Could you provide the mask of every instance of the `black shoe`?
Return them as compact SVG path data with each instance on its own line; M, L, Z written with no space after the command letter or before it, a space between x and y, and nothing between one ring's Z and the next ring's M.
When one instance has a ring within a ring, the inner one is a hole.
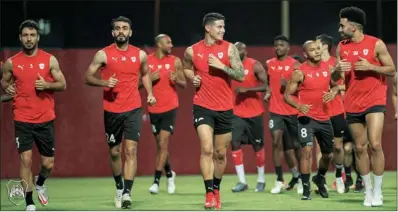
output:
M350 175L346 175L346 179L344 183L345 185L345 193L348 193L350 188L353 184L353 180L351 176Z
M311 195L311 193L310 189L304 189L302 198L300 199L303 200L311 200L310 193Z
M357 180L356 183L354 192L357 193L363 192L362 191L364 188L362 180Z
M318 187L318 193L321 197L326 198L328 198L328 192L325 186L325 177L323 176L316 175L312 178L312 182Z
M285 189L288 190L288 191L293 189L294 187L298 182L299 178L292 178L290 182L288 184Z

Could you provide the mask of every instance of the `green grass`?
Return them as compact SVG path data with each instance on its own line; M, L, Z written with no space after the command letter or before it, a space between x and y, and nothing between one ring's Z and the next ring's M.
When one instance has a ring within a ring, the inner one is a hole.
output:
M301 201L299 196L295 190L276 195L270 194L270 190L274 183L275 176L270 174L266 175L266 191L262 193L256 193L253 191L256 180L256 175L248 175L247 178L251 190L241 193L232 193L230 189L235 185L237 178L235 175L224 176L221 187L221 196L223 204L223 210L334 210L397 210L397 194L396 172L388 172L384 174L383 186L384 206L377 208L362 207L363 197L363 193L354 193L351 191L346 194L337 194L336 191L329 191L329 199L324 199L312 192L312 201ZM113 201L115 190L113 178L52 178L45 182L49 188L50 197L48 206L44 207L39 204L36 193L34 193L34 199L38 210L114 210ZM157 195L152 195L147 192L153 180L153 177L137 177L134 183L132 195L133 201L133 205L132 210L203 210L204 198L204 186L201 176L178 176L177 172L176 184L177 188L176 193L172 195L167 194L164 176L161 180L161 192ZM1 180L1 210L24 210L25 205L24 203L19 206L14 205L8 200L6 185L9 180ZM328 184L331 185L333 178L333 174L328 172ZM285 180L290 180L290 174L285 173ZM314 184L311 188L315 188Z

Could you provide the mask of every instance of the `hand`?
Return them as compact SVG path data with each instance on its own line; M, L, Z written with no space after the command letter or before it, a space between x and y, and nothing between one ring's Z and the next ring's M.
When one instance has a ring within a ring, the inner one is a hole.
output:
M201 79L202 79L199 75L195 75L197 76L194 76L193 81L193 86L196 88L200 87L201 83Z
M113 74L112 77L110 77L107 81L107 87L112 88L114 88L118 81L115 77L115 74Z
M149 94L147 98L147 103L151 106L153 106L156 102L156 98L151 94Z
M38 75L39 79L35 81L35 86L36 90L40 90L41 91L47 89L48 89L48 84L40 74L38 72Z
M358 63L357 61L354 65L354 70L357 71L368 71L373 70L373 65L371 64L365 59L361 57L359 57Z
M306 105L308 104L301 105L301 103L298 107L298 109L301 113L306 114L307 114L312 106L313 105Z
M247 88L239 87L235 89L235 93L238 94L247 92L249 90Z
M266 91L264 98L264 101L268 102L270 97L271 97L271 91L269 90L270 91Z
M15 88L15 84L12 84L8 86L5 90L6 93L11 96L14 96L16 92Z
M348 61L345 59L341 60L337 63L337 65L335 71L347 72L351 71L351 69L352 67L350 62L346 62Z
M169 75L169 77L170 81L174 83L175 82L176 82L177 77L176 73L171 71Z
M225 65L215 56L212 54L210 54L208 58L208 62L209 66L215 68L219 69L223 69Z
M150 77L152 82L157 81L160 77L159 70L157 70L155 71L150 73Z
M328 92L324 92L323 98L323 102L326 103L327 103L333 100L335 97L337 93L338 92L336 92L332 90Z

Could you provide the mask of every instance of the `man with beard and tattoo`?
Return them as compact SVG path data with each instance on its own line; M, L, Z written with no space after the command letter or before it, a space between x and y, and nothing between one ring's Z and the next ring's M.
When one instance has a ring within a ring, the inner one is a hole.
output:
M172 48L173 47L171 38L167 35L161 34L155 37L155 43L157 47L156 52L149 55L147 61L153 85L153 92L157 99L157 104L148 107L148 108L152 130L156 140L157 151L156 160L156 165L153 184L149 189L149 193L154 194L159 193L159 184L163 169L164 169L167 177L167 189L169 194L173 194L175 191L175 172L171 170L169 159L168 148L170 135L173 134L179 101L176 88L176 84L182 88L186 87L185 77L183 72L181 59L171 54Z
M326 63L322 61L320 48L315 41L307 41L303 46L305 56L307 61L294 71L286 88L284 95L284 100L291 106L298 109L298 135L302 148L302 152L300 160L300 171L304 190L302 200L310 200L310 180L312 148L315 136L321 148L322 156L318 172L314 181L318 188L320 195L324 198L328 198L328 193L325 187L325 175L328 169L332 157L333 145L333 129L328 112L325 105L332 100L339 91L339 86L331 80L331 67ZM298 99L293 96L298 91Z
M7 60L3 66L3 76L1 82L2 87L8 95L14 98L13 105L13 109L15 129L15 143L21 158L20 169L20 175L25 193L26 206L26 210L33 211L36 209L32 196L33 181L37 192L39 201L43 205L48 205L48 198L47 187L43 184L49 176L54 165L54 120L56 116L55 111L54 92L66 90L66 83L65 78L59 66L58 60L52 55L38 48L38 44L40 37L37 23L32 20L25 20L19 27L19 36L22 46L22 50ZM39 174L33 180L31 170L32 162L32 151L34 141L41 156L41 164Z
M394 77L396 73L395 66L384 42L378 38L364 34L363 30L366 23L366 14L362 9L355 7L346 7L340 10L340 25L339 32L344 40L339 43L336 50L336 55L338 59L336 76L339 77L344 74L346 89L344 97L344 104L350 131L354 141L355 145L356 164L359 172L361 173L365 188L365 195L363 205L367 207L383 205L382 187L385 159L382 147L382 136L387 99L387 84L386 77ZM367 149L369 144L372 151L372 167L374 175L374 186L372 186L370 174L370 162Z
M292 190L297 183L297 192L301 194L302 193L302 189L299 172L297 167L300 153L300 146L297 141L297 109L293 108L284 102L283 98L283 94L286 84L294 70L297 69L300 63L288 55L290 50L288 37L280 36L275 37L274 42L276 57L267 61L265 68L269 78L269 84L271 91L271 96L269 102L269 110L270 114L269 121L269 128L271 132L272 140L272 153L273 161L277 178L275 185L271 190L271 193L276 194L280 193L285 188L282 170L282 153L284 150L286 161L292 173L293 177L286 187L287 190Z
M112 34L116 42L104 48L96 53L85 75L85 81L87 85L94 86L103 87L103 98L104 114L105 134L109 149L110 161L111 167L116 185L116 189L115 204L116 208L130 208L132 204L131 191L137 167L137 147L140 135L142 120L141 98L138 87L140 76L147 93L147 104L154 105L156 100L152 92L152 83L149 74L147 63L147 56L145 52L136 47L129 44L129 39L132 34L131 23L130 19L120 16L112 21ZM124 149L125 157L124 170L121 158L122 137L124 137ZM101 69L101 80L94 75Z
M194 126L197 132L200 142L201 149L200 166L206 191L205 208L208 209L214 208L221 209L220 190L220 184L227 164L226 159L227 150L231 141L232 137L233 100L234 98L231 86L231 80L244 81L244 71L242 63L239 57L239 53L235 46L223 39L225 31L225 20L224 16L218 13L207 13L203 19L203 26L205 33L204 39L187 48L184 55L184 73L187 79L192 82L196 89L193 101L193 116Z
M265 163L264 140L264 121L263 117L264 111L262 92L266 92L264 99L268 101L271 94L268 85L267 75L261 63L247 56L246 45L240 41L234 44L238 50L244 68L245 78L243 82L233 82L232 85L236 94L234 102L234 117L231 122L233 126L231 147L232 151L232 157L239 180L235 187L231 188L233 192L240 192L248 189L248 185L246 182L243 161L243 153L241 147L242 142L246 137L247 143L251 144L256 155L256 161L258 174L257 183L255 188L255 192L260 192L264 191L265 186L264 167Z

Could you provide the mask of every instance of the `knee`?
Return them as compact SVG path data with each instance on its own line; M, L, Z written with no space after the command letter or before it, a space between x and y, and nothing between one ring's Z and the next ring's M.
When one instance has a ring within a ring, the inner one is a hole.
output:
M30 154L26 154L22 153L21 156L21 165L26 168L31 168L32 164L32 155Z
M372 151L373 152L377 152L382 151L382 149L381 140L374 140L370 143L371 145L370 144Z
M274 138L272 140L272 144L273 148L281 148L282 146L282 137L280 136L274 136Z
M42 164L42 166L46 169L50 170L53 169L54 163L54 159L52 156L51 158L47 158L43 159Z
M110 155L112 160L118 160L120 158L121 154L121 145L117 145L119 146L116 146L110 149Z
M134 144L128 145L125 146L125 152L126 160L133 160L136 156L137 150L137 146L135 142Z
M310 160L311 158L312 152L312 148L307 146L308 147L302 147L301 157L306 160Z
M225 160L226 156L226 151L227 153L226 149L218 149L220 150L216 150L214 155L214 159L217 160L221 160L219 161Z
M367 153L367 142L357 142L355 146L355 150L356 154L363 154Z
M334 143L334 147L333 145L335 153L338 154L342 152L343 150L343 144L341 142L338 142Z
M347 144L345 145L344 146L344 153L349 155L352 154L352 145L351 144Z
M212 157L213 155L213 147L211 146L205 146L207 147L202 147L201 152L201 156L204 157L202 156L207 157Z
M333 153L323 153L322 155L322 159L325 160L331 160L333 157Z

